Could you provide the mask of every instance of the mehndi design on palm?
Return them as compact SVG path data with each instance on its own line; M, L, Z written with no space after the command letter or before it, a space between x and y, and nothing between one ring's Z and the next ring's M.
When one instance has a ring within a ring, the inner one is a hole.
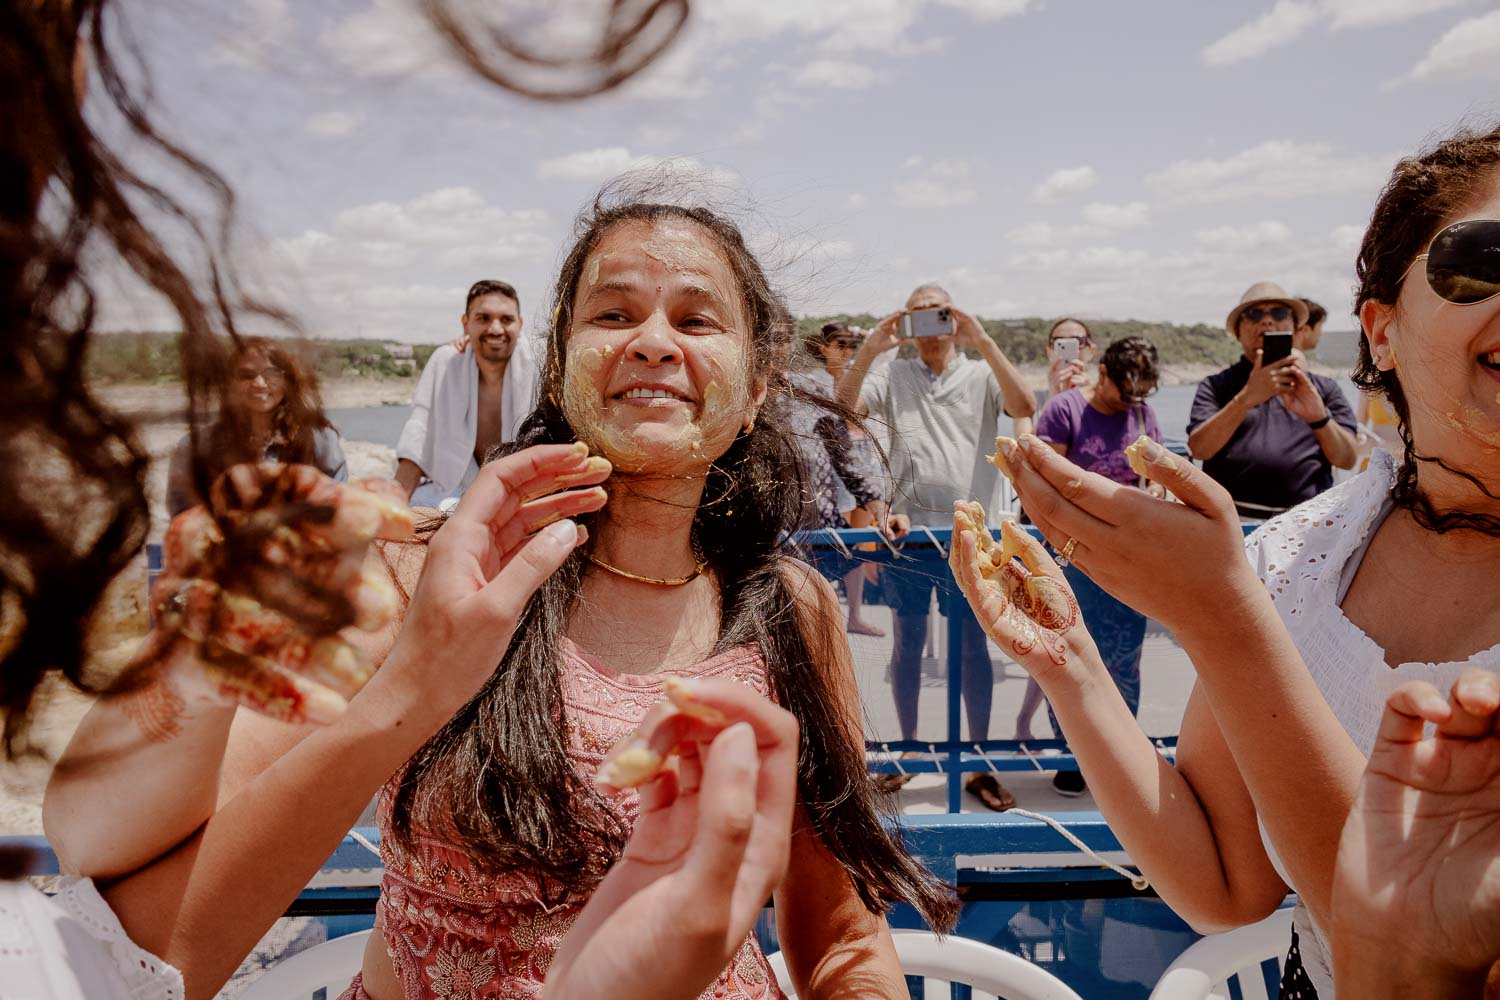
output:
M163 541L163 574L150 595L155 627L135 660L142 673L138 685L123 696L123 706L150 739L163 740L174 736L187 703L239 704L287 722L331 722L372 675L374 667L343 633L349 628L372 630L387 624L399 610L399 596L391 577L371 548L375 539L406 540L414 534L413 513L383 480L337 484L310 466L269 465L232 467L213 487L209 508L194 507L173 520Z
M1050 563L1041 547L1012 521L1002 522L1000 542L995 541L986 525L984 507L975 501L955 502L954 529L950 546L950 568L982 627L996 642L1009 647L1019 659L1039 652L1060 667L1065 661L1067 646L1064 634L1080 622L1078 604L1056 566Z

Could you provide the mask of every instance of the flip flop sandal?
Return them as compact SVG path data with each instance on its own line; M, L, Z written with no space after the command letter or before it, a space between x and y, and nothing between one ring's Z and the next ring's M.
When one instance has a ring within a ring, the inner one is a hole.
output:
M988 808L994 811L1003 812L1015 807L1017 802L1013 794L996 780L994 776L986 771L974 775L965 782L965 790L975 796Z

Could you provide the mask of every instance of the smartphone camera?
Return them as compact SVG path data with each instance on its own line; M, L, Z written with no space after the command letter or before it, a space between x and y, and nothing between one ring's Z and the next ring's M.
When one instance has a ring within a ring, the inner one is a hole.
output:
M954 331L952 309L947 307L916 310L902 316L902 329L904 338L921 338L953 335Z
M1261 366L1264 367L1287 358L1291 353L1293 342L1293 334L1289 332L1269 332L1263 335Z
M1055 359L1062 361L1074 361L1079 359L1081 352L1081 339L1076 337L1059 337L1051 343Z

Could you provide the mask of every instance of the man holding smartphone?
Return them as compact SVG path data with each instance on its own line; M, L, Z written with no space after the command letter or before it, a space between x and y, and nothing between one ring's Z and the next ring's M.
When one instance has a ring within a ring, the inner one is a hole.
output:
M954 500L975 498L992 503L999 471L984 458L991 452L1001 411L1014 418L1017 433L1029 431L1036 401L1018 370L972 315L953 306L949 293L934 284L916 288L902 310L882 320L857 351L837 389L837 401L871 417L877 427L890 429L891 511L908 515L913 526L947 527L952 525ZM994 678L985 635L948 573L920 574L888 566L895 627L891 671L894 698L903 740L916 738L922 655L933 588L937 588L941 612L961 616L962 687L971 740L987 740ZM1014 796L985 771L971 777L966 786L988 807L1001 811L1014 804ZM875 359L906 342L915 344L918 358L892 360L885 372L867 379ZM972 360L958 349L974 350L982 360Z
M1188 445L1193 456L1203 461L1205 471L1229 490L1243 518L1267 519L1332 487L1332 467L1351 468L1355 461L1355 419L1348 402L1334 380L1307 372L1303 355L1292 347L1293 331L1308 321L1307 307L1301 299L1288 296L1279 285L1265 280L1250 287L1226 319L1226 330L1240 342L1243 358L1199 383L1190 415Z

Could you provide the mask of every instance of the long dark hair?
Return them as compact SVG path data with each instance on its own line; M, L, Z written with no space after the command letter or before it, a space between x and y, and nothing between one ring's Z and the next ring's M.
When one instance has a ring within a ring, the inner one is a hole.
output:
M206 497L214 466L209 424L219 407L239 315L258 314L294 331L288 318L243 296L227 258L235 206L232 192L219 175L157 129L139 95L150 89L128 83L112 55L116 5L107 0L65 2L0 1L0 199L0 467L0 602L0 757L22 751L26 724L49 671L90 692L114 687L120 679L87 671L85 638L106 586L139 552L149 528L145 481L148 458L132 421L103 404L84 381L84 361L94 329L95 297L80 260L85 244L106 248L167 304L181 329L180 348L194 453L193 486ZM412 0L473 72L505 88L544 99L564 100L606 91L644 67L672 41L687 16L690 0L612 0L591 47L548 48L534 18L439 0ZM99 136L81 110L88 78L105 96L93 108L113 116L126 145L154 157L156 182L136 172ZM158 234L171 226L181 238L175 254ZM78 53L86 46L90 57L87 73ZM39 209L45 189L50 204L44 218Z
M831 646L842 634L841 624L791 586L788 537L801 521L801 462L789 423L788 406L794 394L785 375L795 328L736 225L709 209L642 201L607 187L577 221L575 241L561 267L537 407L521 427L514 448L576 439L561 406L566 336L572 324L574 296L588 255L611 229L624 223L692 223L732 265L750 328L750 377L769 386L751 432L741 434L710 469L692 528L694 541L721 583L718 652L755 643L764 658L773 695L800 721L799 798L819 837L847 871L864 905L881 913L890 899L911 902L938 930L952 927L958 908L953 893L909 855L882 823L864 760L861 720L842 709L829 676ZM414 852L416 825L438 828L457 838L481 867L492 872L521 867L541 873L550 893L588 888L623 847L626 831L612 805L576 775L565 749L559 650L586 565L577 552L533 595L503 661L483 690L410 760L394 796L392 832L397 849Z
M229 192L214 172L157 132L121 77L105 42L110 27L104 0L49 4L0 2L0 85L8 96L0 124L0 339L0 462L9 472L0 478L0 709L4 719L4 751L10 755L22 750L25 724L47 672L55 670L86 691L110 685L115 678L91 676L85 668L86 628L106 586L142 547L150 522L143 481L148 459L131 421L109 410L85 384L83 366L94 323L95 297L79 260L86 242L107 244L133 273L167 302L181 325L183 372L195 425L211 412L222 384L226 351L220 333L233 331L233 287L218 268L221 244L166 191L132 171L103 143L82 113L81 36L89 37L93 78L107 96L107 106L131 134L179 170L174 184L229 212ZM141 203L172 222L188 223L192 257L207 264L208 282L194 281L133 207ZM38 211L45 188L50 211Z
M1448 221L1484 196L1500 176L1500 125L1485 131L1464 128L1416 156L1399 161L1375 206L1358 254L1356 272L1359 282L1354 305L1356 319L1367 300L1395 306L1411 265ZM1432 463L1470 482L1486 496L1500 500L1493 490L1470 472L1452 467L1439 457L1419 454L1410 435L1410 404L1395 367L1387 371L1376 366L1367 338L1359 337L1359 356L1350 378L1363 390L1382 393L1396 416L1405 451L1391 494L1394 504L1410 511L1417 523L1436 533L1465 528L1500 537L1500 517L1486 513L1438 510L1419 485L1420 464Z

